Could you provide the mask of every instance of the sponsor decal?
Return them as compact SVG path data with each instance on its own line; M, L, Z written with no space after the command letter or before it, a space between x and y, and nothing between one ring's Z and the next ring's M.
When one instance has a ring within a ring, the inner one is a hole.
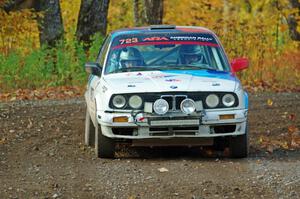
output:
M150 78L156 79L161 78L168 78L177 76L175 75L169 75L162 74L158 75L155 75Z
M176 79L167 79L164 81L171 82L180 82L182 80Z
M136 85L128 85L128 87L132 87L130 88L136 87Z
M178 87L174 85L170 86L171 89L177 89Z
M182 41L200 41L209 42L213 41L213 38L209 37L199 36L171 36L170 38L171 40Z
M120 39L119 42L121 44L126 44L137 43L138 42L138 38L134 37L135 38Z
M143 41L166 41L170 40L166 37L147 37L149 38L144 38Z
M220 86L220 83L212 83L212 86Z
M102 92L104 93L108 90L107 87L103 86L102 87Z
M142 76L142 73L138 72L140 73L137 73L137 76Z

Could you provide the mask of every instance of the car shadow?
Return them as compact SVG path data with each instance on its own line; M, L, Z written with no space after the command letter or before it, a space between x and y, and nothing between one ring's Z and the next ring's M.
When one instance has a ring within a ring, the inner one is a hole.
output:
M217 150L212 147L190 147L192 148L186 147L152 147L154 148L146 147L130 147L118 146L116 152L116 158L123 159L183 159L181 158L188 159L198 160L204 159L211 160L215 161L215 159L227 159L238 160L238 159L230 157L230 152L228 147L223 150ZM287 158L290 160L299 160L300 154L300 150L294 150L294 151L278 149L279 150L275 150L271 153L265 150L250 147L250 151L248 157L243 159L249 159L262 158L269 159L284 160Z

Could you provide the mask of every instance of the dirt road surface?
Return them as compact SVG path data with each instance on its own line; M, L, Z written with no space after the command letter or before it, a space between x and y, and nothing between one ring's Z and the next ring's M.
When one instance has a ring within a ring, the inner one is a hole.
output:
M245 159L229 159L225 153L196 148L192 149L180 148L154 149L136 149L120 146L117 151L117 159L112 160L95 158L93 150L83 145L84 131L85 105L82 98L77 99L50 101L23 101L8 103L1 103L0 108L0 199L13 198L46 198L126 198L130 199L141 198L187 198L191 199L212 198L300 198L300 148L288 140L290 131L300 129L300 93L265 94L251 94L250 99L250 109L249 114L251 151L249 157ZM273 144L266 145L266 141Z

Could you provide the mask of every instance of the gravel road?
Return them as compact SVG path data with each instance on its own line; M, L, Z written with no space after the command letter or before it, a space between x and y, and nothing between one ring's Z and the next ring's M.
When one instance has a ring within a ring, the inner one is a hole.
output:
M300 93L261 93L250 95L250 109L249 113L251 153L247 159L231 159L227 157L225 152L217 152L210 149L189 148L160 148L156 149L142 148L131 148L124 146L119 146L117 152L117 158L113 160L95 158L93 149L83 146L84 132L85 105L82 98L66 100L22 101L0 104L0 199L13 198L36 198L40 199L53 198L124 198L128 199L147 198L186 198L190 199L219 198L300 198L300 147L288 141L291 128L300 129Z

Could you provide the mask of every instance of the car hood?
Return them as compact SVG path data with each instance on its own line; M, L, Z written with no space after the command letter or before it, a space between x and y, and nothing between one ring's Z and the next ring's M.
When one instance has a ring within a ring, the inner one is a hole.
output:
M216 91L233 92L238 81L238 80L233 74L229 72L225 72L208 70L175 70L169 71L155 71L133 72L120 73L105 75L103 78L107 85L112 91L114 93L127 93L150 92L163 92L186 91Z

